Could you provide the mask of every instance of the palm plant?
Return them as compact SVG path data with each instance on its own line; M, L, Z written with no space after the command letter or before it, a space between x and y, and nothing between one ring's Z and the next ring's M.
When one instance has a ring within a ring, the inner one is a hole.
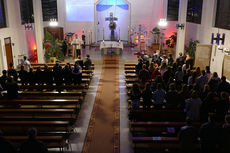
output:
M50 34L47 30L45 33L43 44L43 48L45 49L45 53L44 57L48 60L51 58L49 57L56 57L59 61L63 56L64 58L64 55L62 51L61 52L61 47L59 45L60 41L59 40L55 40L51 33Z

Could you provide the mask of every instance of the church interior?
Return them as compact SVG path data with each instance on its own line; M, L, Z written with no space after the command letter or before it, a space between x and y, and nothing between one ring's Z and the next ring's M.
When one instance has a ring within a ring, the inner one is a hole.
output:
M0 0L0 152L5 153L230 153L230 47L230 0L224 0Z

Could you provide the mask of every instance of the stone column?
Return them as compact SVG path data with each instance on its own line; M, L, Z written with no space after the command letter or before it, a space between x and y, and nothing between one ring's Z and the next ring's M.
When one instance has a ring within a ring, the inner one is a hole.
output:
M184 29L179 28L177 32L177 38L176 53L176 57L178 57L180 52L184 53L185 39L186 28L186 24L187 10L188 0L180 0L179 3L179 7L178 22L180 24L184 24Z
M35 30L35 36L37 48L38 63L44 63L44 58L43 43L44 35L43 22L42 7L41 0L33 0L33 8L34 14Z

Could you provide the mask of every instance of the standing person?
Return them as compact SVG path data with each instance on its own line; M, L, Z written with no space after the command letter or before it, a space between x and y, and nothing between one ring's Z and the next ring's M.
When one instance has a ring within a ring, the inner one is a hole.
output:
M28 75L27 73L29 73L25 70L23 65L21 65L21 70L19 72L19 77L21 81L22 85L26 84Z
M1 152L4 153L16 153L16 149L14 148L10 142L3 137L3 133L4 132L0 131L0 144Z
M186 99L185 104L186 102L185 106L186 105L185 107L187 116L188 117L194 121L196 121L200 119L200 110L202 102L198 95L198 92L197 91L193 91L190 99Z
M10 63L9 65L10 67L8 71L8 77L11 77L12 76L15 82L16 81L17 82L18 77L17 72L14 68L13 63Z
M230 115L226 115L225 118L225 124L223 126L222 130L221 149L221 153L229 153L230 151Z
M53 68L53 75L54 81L56 84L56 85L60 86L62 83L63 78L62 73L62 68L57 61L55 65Z
M67 40L65 40L67 39L63 40L62 45L62 51L64 55L65 56L66 56L67 50Z
M200 137L201 153L218 153L217 149L218 141L220 137L220 128L216 125L215 120L215 116L213 114L209 114L208 121L207 123L203 124L200 128Z
M173 65L174 61L172 54L170 52L168 59L168 65L171 66Z
M52 72L48 67L48 65L44 65L44 69L42 73L42 77L43 83L45 83L47 85L52 85L53 81L53 76Z
M47 153L48 151L44 144L40 141L36 139L37 134L37 130L33 128L29 130L28 133L28 139L23 143L22 144L20 147L19 153Z
M82 44L83 48L84 49L85 49L86 43L86 37L84 31L82 32L82 36L83 46Z
M5 70L3 70L2 73L3 74L0 78L0 85L2 86L3 90L6 90L6 82L8 78L7 75L7 71Z
M186 118L186 125L181 128L178 135L179 140L180 144L180 149L182 153L192 153L196 152L196 145L198 144L197 140L198 136L198 132L192 125L192 120L190 118Z
M132 107L133 110L138 110L139 109L141 94L141 92L139 87L138 84L135 83L135 85L134 83L132 89L131 93Z
M31 67L31 65L29 61L26 56L22 57L24 58L23 64L24 66L24 68L28 73Z
M139 72L139 79L141 83L144 83L148 81L150 77L149 76L149 72L146 68L146 66L145 63L142 67L142 68Z
M72 42L73 48L73 53L74 59L76 57L77 58L81 58L81 49L82 41L79 37L78 39L78 35L76 33L75 37ZM75 52L76 50L76 54Z
M63 76L65 85L71 85L72 83L72 71L71 67L67 64L66 64L63 70Z
M142 91L143 103L143 107L145 111L146 107L148 111L149 110L151 106L152 100L152 92L150 83L147 83L143 92Z
M13 79L13 77L9 77L6 84L7 95L8 99L14 99L18 97L18 92L19 88L17 84Z
M76 84L80 85L82 80L82 69L78 62L76 60L74 67L72 71L73 79L75 86Z

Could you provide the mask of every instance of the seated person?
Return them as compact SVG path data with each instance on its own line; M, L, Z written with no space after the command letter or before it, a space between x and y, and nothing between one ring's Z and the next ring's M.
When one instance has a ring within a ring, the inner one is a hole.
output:
M27 140L21 144L20 148L19 153L47 153L48 151L44 144L40 141L36 139L37 134L37 130L33 128L29 130L28 133L28 140Z
M2 73L3 74L0 78L0 84L4 91L5 89L6 91L6 82L8 78L7 75L7 71L5 70L3 70Z
M90 70L92 65L92 62L90 58L90 55L87 54L86 60L84 62L84 66L85 70Z
M10 142L3 137L3 133L0 129L0 144L1 152L4 153L16 153L16 149L14 148Z

